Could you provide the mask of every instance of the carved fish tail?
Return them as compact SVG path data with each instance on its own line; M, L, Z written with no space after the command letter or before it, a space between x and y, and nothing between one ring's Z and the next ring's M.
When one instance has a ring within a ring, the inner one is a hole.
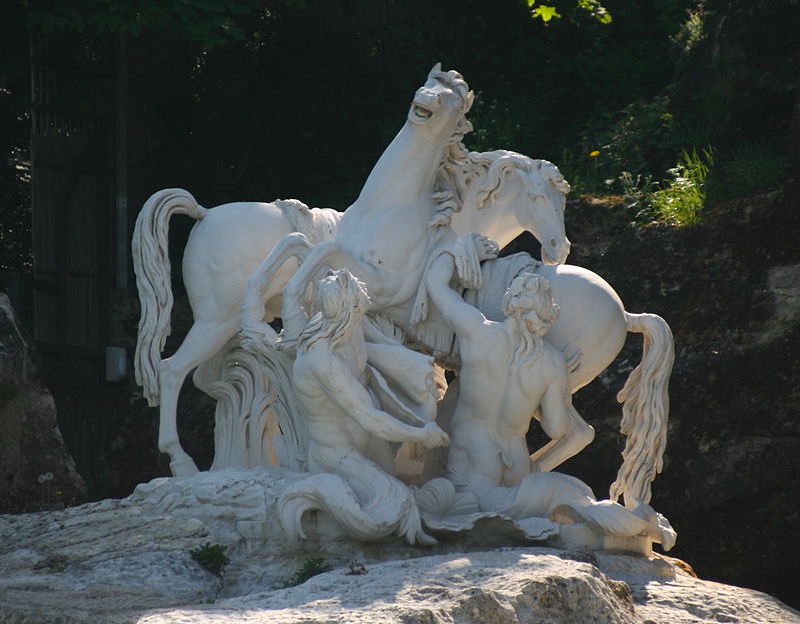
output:
M157 406L160 401L159 376L158 370L162 351L167 337L170 333L170 318L173 302L171 287L168 247L168 229L170 217L174 214L185 214L198 220L204 217L207 210L197 204L193 196L183 189L164 189L153 194L145 203L137 218L132 240L132 256L141 309L135 357L135 378L150 406Z
M672 333L665 320L655 314L630 314L626 312L625 317L629 332L643 333L643 360L632 372L616 399L624 405L621 432L627 436L626 446L622 453L623 463L610 490L610 500L616 500L623 494L627 508L635 508L641 502L649 502L651 498L650 484L663 467L663 454L665 449L669 408L668 384L674 359L674 347Z
M307 511L320 510L329 513L349 536L359 540L367 541L379 539L395 533L402 536L410 543L431 543L433 539L422 531L419 513L409 491L398 481L385 474L387 482L392 482L380 499L371 501L366 505L362 505L347 482L338 475L325 473L313 475L287 489L278 501L278 513L282 528L292 540L306 537L302 524L302 518Z

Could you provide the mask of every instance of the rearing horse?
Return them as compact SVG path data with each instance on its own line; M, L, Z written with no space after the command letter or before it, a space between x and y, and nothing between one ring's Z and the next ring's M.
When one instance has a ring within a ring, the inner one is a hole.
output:
M417 94L405 127L380 159L357 202L346 212L333 239L312 247L294 234L280 242L251 278L242 311L245 335L258 335L259 295L287 259L297 256L303 263L284 289L283 317L285 342L290 342L304 326L306 315L301 301L309 286L329 266L346 267L366 283L374 308L414 335L411 305L427 261L436 246L472 230L495 239L502 247L524 230L533 231L541 242L544 264L535 269L549 280L562 313L545 339L559 350L581 355L571 366L569 383L572 393L587 384L612 362L623 346L628 331L644 334L643 360L632 373L618 398L624 403L622 429L628 436L623 465L611 490L612 499L624 495L629 506L650 499L650 483L662 466L668 409L667 387L674 355L670 327L657 315L628 313L614 290L600 276L580 267L557 264L565 260L570 247L563 230L563 210L568 186L554 165L501 150L484 154L467 153L458 139L450 142L449 152L435 181L430 168L445 151L424 135L424 122L435 117L439 109L429 104L443 99L428 92L448 85L447 74L432 72L428 82ZM564 444L575 454L593 438L592 428L567 430ZM550 227L548 236L531 222L536 207L555 207L556 219L544 212L542 222L560 222L560 232ZM478 304L486 316L498 321L499 295ZM397 166L402 167L396 178L386 174Z

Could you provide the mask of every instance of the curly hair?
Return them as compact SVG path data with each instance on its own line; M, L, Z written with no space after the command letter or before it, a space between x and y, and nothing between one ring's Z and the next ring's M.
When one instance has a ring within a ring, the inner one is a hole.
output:
M366 310L370 303L365 285L348 271L344 269L331 272L320 281L317 288L316 304L319 311L310 319L298 338L298 352L305 352L321 339L326 339L334 345L347 336L351 328Z
M504 294L502 301L502 311L507 317L514 316L519 316L533 310L541 321L549 326L558 316L559 308L553 299L550 283L547 279L535 273L523 272L513 280Z

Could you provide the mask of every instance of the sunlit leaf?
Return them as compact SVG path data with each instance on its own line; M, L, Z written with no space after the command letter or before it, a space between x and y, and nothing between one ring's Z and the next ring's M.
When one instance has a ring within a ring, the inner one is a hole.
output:
M532 16L535 18L541 18L545 23L549 22L552 18L556 17L560 18L561 16L557 11L555 7L546 5L541 5L532 10Z

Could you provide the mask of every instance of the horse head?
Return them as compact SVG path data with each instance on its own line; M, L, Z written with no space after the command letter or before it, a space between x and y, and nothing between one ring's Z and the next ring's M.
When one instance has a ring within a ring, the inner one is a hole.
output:
M453 142L461 139L471 128L465 116L472 104L474 97L466 82L457 71L441 71L441 64L437 63L432 69L424 85L417 90L412 101L407 118L412 125L429 134L431 139L439 140L446 135Z
M566 236L564 218L566 195L571 188L557 167L547 160L531 160L531 169L524 174L527 178L524 193L525 201L515 202L520 222L525 228L534 234L541 244L541 259L546 264L562 264L566 261L572 245Z

